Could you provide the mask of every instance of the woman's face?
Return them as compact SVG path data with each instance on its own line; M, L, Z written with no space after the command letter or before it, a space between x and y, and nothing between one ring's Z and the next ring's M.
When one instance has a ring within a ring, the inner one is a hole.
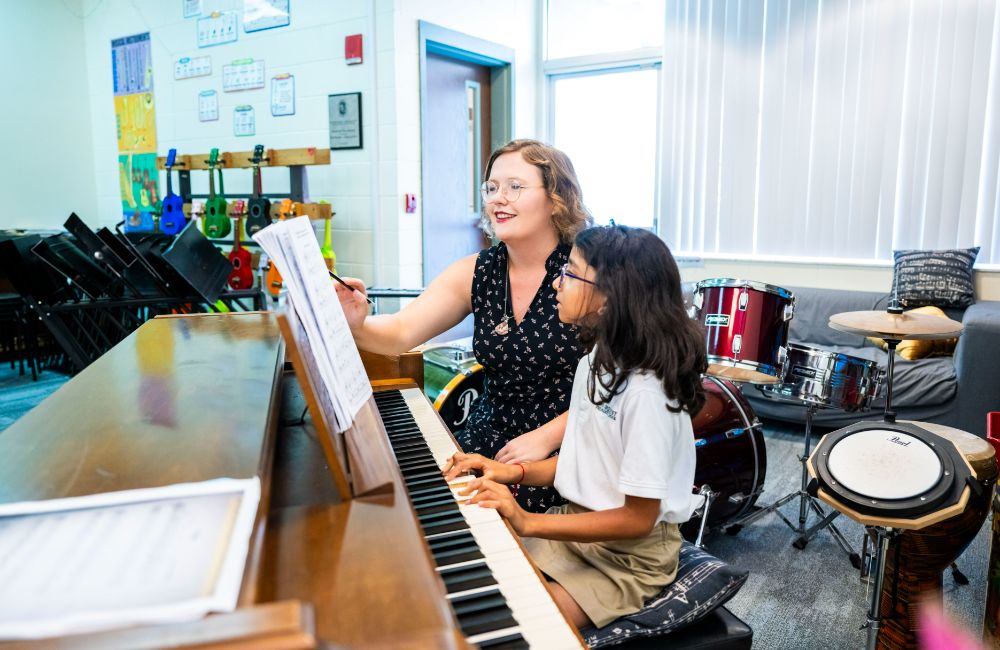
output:
M494 183L499 189L493 196L484 199L485 207L497 238L505 242L531 239L542 234L557 234L551 218L555 208L545 189L541 170L524 160L520 152L509 152L500 156L494 161L488 181ZM513 195L517 187L521 187L516 200Z
M588 315L597 313L605 304L606 298L593 284L596 280L596 274L593 268L589 266L583 258L578 249L574 245L563 273L553 281L553 287L556 291L559 318L563 322L571 324L578 323Z

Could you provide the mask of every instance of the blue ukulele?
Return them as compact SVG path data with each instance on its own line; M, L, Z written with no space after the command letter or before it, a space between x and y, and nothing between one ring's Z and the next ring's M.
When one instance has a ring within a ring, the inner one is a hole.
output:
M161 204L160 231L165 234L174 235L181 231L187 223L183 211L183 199L172 192L172 167L175 166L176 149L169 150L165 165L167 184L167 193Z

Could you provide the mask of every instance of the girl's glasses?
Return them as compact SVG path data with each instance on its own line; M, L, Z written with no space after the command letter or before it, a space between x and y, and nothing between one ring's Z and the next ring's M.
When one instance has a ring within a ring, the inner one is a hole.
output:
M562 289L564 284L565 278L568 277L575 279L588 284L596 286L597 283L577 275L567 270L568 264L563 264L560 269L558 288Z
M522 190L540 186L531 186L523 185L518 181L508 181L502 185L492 181L487 181L481 184L480 191L484 202L494 201L500 194L511 202L518 201Z

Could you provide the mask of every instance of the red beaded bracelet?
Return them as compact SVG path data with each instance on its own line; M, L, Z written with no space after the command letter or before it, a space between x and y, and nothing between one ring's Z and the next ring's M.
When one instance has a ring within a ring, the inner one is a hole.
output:
M521 463L513 463L516 465L521 468L521 474L520 478L514 483L519 484L524 479L526 471L524 465Z

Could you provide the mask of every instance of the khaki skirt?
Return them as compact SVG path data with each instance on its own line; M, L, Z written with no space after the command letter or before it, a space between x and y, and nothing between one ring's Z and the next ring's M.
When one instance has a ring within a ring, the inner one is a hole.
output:
M597 627L602 627L623 616L640 610L646 602L674 580L677 572L682 537L677 524L659 522L647 537L637 539L596 542L575 542L557 541L535 538L524 538L523 543L539 569L568 592ZM548 510L548 514L572 514L588 512L584 507L569 503Z

